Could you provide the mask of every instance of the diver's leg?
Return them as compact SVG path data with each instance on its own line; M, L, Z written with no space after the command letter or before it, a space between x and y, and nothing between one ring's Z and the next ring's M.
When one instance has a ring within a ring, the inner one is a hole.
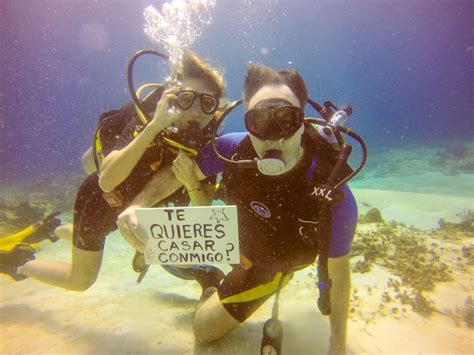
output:
M69 223L70 224L66 224L58 226L54 231L54 233L58 238L66 240L72 240L73 234L73 224Z
M332 286L330 294L331 303L330 326L331 330L330 341L330 347L329 354L346 354L346 343L347 321L349 308L351 284L349 255L336 258L329 258L328 266L329 270L329 276L332 281Z
M103 251L93 251L83 250L73 246L72 249L72 263L49 260L32 260L27 262L18 268L18 273L22 274L28 277L56 286L75 291L84 291L94 284L101 266L102 261Z
M94 284L101 266L106 235L116 227L117 210L111 208L103 198L101 189L98 184L97 174L88 176L81 185L77 194L74 209L73 243L72 252L72 262L68 263L56 261L38 260L29 261L19 268L17 272L52 285L75 291L84 291Z
M218 287L216 292L209 295L213 288L208 288L203 294L203 296L196 310L193 329L198 342L203 343L211 342L221 338L243 322L269 298L274 294L278 286L280 278L282 277L281 273L270 273L264 270L254 267L248 269L238 266L228 273ZM288 275L282 285L286 285L292 275Z
M240 324L224 307L221 303L217 291L215 291L208 299L200 304L196 311L194 320L193 331L198 342L203 343L211 342L221 338L224 336ZM212 288L208 288L205 293L213 289Z

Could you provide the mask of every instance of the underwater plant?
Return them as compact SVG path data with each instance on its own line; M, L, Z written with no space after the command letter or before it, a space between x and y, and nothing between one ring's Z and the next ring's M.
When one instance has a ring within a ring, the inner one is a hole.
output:
M462 209L464 210L456 215L461 219L459 220L461 220L459 224L460 225L462 229L470 231L473 229L474 216L474 212L470 209Z
M433 242L428 246L429 239L422 237L418 231L401 227L399 223L381 224L375 231L367 232L358 232L354 240L352 249L351 256L364 256L364 258L353 263L352 272L364 273L369 272L372 266L376 264L389 270L394 275L401 281L389 279L388 287L393 289L392 294L386 293L382 294L382 303L398 302L402 305L410 305L413 311L423 316L429 316L435 309L434 303L424 294L428 291L432 291L437 283L451 281L452 277L450 267L442 258L444 249ZM399 308L391 313L398 314Z
M438 222L439 228L443 230L454 230L470 232L474 232L474 214L473 210L469 209L464 209L455 215L460 219L460 223L453 223L447 222L444 218L440 218Z
M474 157L473 153L474 147L470 144L459 143L446 148L445 148L437 153L435 158L431 161L431 165L444 167L450 174L467 173L472 173L474 170Z
M465 322L468 327L473 328L474 328L474 304L472 296L468 296L465 300L464 305L463 317Z
M380 223L385 224L385 220L384 220L380 211L378 208L371 208L365 215L361 215L359 218L359 223L365 224L368 223Z

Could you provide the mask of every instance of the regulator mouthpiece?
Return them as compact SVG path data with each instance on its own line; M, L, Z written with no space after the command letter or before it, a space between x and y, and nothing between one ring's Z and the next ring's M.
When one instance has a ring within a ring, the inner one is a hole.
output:
M285 164L281 158L282 154L280 150L271 149L271 150L266 151L262 159L257 161L257 165L258 169L262 174L270 176L280 175L285 168Z
M204 131L199 127L199 123L195 122L189 122L187 127L179 128L175 126L168 127L169 135L166 137L180 144L193 149L199 149L206 140Z

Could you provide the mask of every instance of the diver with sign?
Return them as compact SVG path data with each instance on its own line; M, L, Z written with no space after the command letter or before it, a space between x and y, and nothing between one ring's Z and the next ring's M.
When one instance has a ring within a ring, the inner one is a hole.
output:
M190 171L197 171L199 180L223 172L219 192L226 204L238 206L238 214L241 263L233 268L216 288L210 288L203 294L194 318L194 332L198 341L206 343L219 339L245 320L267 300L289 282L294 272L310 266L319 255L318 286L320 293L318 304L322 314L330 315L331 333L329 353L340 354L345 352L346 330L350 293L350 280L349 253L357 222L357 204L346 182L362 168L366 155L365 143L357 134L344 127L342 120L352 112L350 107L340 110L329 102L322 107L308 97L306 85L296 70L277 70L253 63L248 70L244 85L245 124L248 132L226 134L212 142L213 151L209 146L202 148L194 166L189 157L180 154L173 163L173 167L186 163L190 165ZM282 325L278 318L278 296L272 318L265 324L262 353L280 354L282 341ZM346 163L351 147L344 143L341 132L359 141L363 150L363 161L354 172ZM159 176L154 177L145 189L159 188L159 195L170 194L184 183L178 173L175 181L169 180L166 186L153 185L154 180L159 181ZM309 102L325 119L304 119L304 107ZM135 238L132 244L140 248L147 241L142 235L131 232L126 239ZM221 122L236 105L221 115ZM153 194L149 194L146 203L153 203Z

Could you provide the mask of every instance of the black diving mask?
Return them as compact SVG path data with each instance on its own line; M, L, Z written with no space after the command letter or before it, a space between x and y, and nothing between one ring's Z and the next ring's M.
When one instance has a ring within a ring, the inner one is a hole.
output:
M269 106L263 107L257 107L246 112L245 115L245 124L249 133L261 140L278 140L288 138L294 134L299 129L303 123L304 113L302 109L296 106L287 104L274 107ZM265 104L265 101L274 101L272 100L264 100L256 106L261 106ZM285 102L284 100L277 100Z
M182 150L191 152L191 155L197 155L197 150L206 144L210 139L216 123L215 119L211 119L209 123L202 129L198 120L191 120L183 127L179 128L175 126L170 127L167 129L168 133L165 140L168 144ZM211 115L215 113L219 106L219 98L212 95L191 90L181 90L176 95L177 97L174 103L177 107L183 110L189 110L197 99L199 99L202 112L207 115Z
M200 100L200 105L203 112L208 115L215 113L217 111L219 104L219 99L212 95L206 93L202 93L191 90L181 90L176 94L177 98L175 102L177 106L183 110L187 110L191 108L197 98L201 99Z

